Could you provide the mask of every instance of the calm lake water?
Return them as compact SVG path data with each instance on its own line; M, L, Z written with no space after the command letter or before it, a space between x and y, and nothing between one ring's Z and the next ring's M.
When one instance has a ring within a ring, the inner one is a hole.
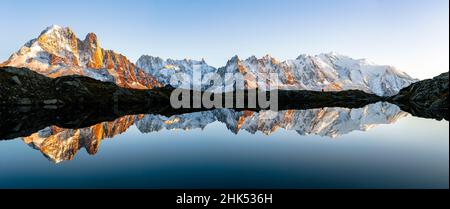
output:
M114 121L100 123L94 126L74 130L55 127L49 127L30 136L11 140L0 141L0 188L449 188L449 122L418 118L401 111L397 106L386 103L376 103L359 109L329 108L267 112L236 111L223 109L172 116L146 115L125 116ZM266 119L268 114L272 115L272 119Z

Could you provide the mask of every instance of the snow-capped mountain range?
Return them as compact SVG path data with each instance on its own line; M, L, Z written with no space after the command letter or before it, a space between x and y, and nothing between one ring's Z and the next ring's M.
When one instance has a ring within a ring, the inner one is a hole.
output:
M263 82L264 88L269 89L269 84L273 88L280 89L326 91L336 91L356 89L382 96L390 96L395 94L403 88L409 85L417 80L391 66L377 65L365 59L353 59L349 57L335 53L328 53L317 55L300 55L297 59L293 60L279 61L268 55L261 58L252 57L242 60L236 56L229 60L225 66L217 69L206 64L204 60L200 61L188 60L174 60L170 59L166 60L156 57L145 55L139 58L136 65L155 77L163 84L169 84L171 75L181 72L191 76L193 75L194 71L200 71L202 76L212 72L218 73L223 79L226 73L237 74L241 75L244 79L245 88L258 88L258 80L268 80L268 82ZM237 85L233 82L228 86L223 85L222 90L235 89ZM202 89L208 88L210 83L207 79L206 82L202 83ZM278 80L271 79L270 73L277 75Z
M380 124L391 124L408 115L408 113L401 111L399 107L388 103L379 102L358 109L336 108L325 108L302 110L290 110L275 112L276 116L272 119L267 119L266 114L274 114L270 111L253 112L249 111L239 111L228 109L217 109L208 111L189 113L168 117L160 115L145 115L125 116L110 122L103 122L93 126L79 129L63 129L56 126L48 127L30 136L22 138L24 142L39 150L54 163L73 159L77 151L84 147L90 155L97 153L102 139L111 138L124 132L132 126L136 126L141 133L149 133L167 130L179 130L204 129L210 124L217 122L224 124L228 130L235 134L245 131L254 134L260 132L266 135L270 135L281 129L285 131L294 131L301 135L316 135L334 138L357 130L366 131Z
M139 58L136 64L131 63L126 57L113 51L102 49L96 35L90 32L84 40L79 40L71 29L58 26L51 26L44 30L38 37L28 42L0 66L26 67L49 77L77 74L94 78L99 80L115 82L120 86L131 88L151 88L170 84L170 77L176 73L184 73L190 76L196 71L204 76L210 73L218 73L223 79L226 73L240 74L245 80L245 88L258 88L258 80L263 82L264 88L270 84L272 88L285 89L311 90L318 91L335 91L356 89L382 96L390 96L395 94L401 89L409 85L417 80L391 66L377 65L365 59L355 59L335 53L331 53L315 55L301 55L294 60L279 61L268 55L261 58L251 57L243 60L236 56L230 59L224 67L216 68L209 65L203 60L199 61L187 59L181 60L163 59L156 57L145 55ZM231 82L230 86L221 85L218 90L224 91L233 90L238 86ZM212 83L208 81L205 83L197 84L206 90ZM277 80L270 78L270 73L278 76Z

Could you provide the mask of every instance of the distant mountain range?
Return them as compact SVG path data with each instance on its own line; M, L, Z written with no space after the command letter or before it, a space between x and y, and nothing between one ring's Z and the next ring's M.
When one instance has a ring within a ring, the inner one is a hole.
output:
M355 59L335 53L331 53L316 55L301 55L294 60L279 61L268 55L261 58L251 57L243 60L236 56L230 59L223 68L215 68L210 66L203 60L199 61L187 59L182 60L162 59L158 57L144 55L134 64L124 56L113 51L102 49L96 35L90 32L84 40L79 40L71 29L58 26L47 27L36 39L29 41L0 66L25 67L49 77L59 77L65 75L84 75L98 80L114 82L120 86L128 88L147 89L168 85L171 77L175 73L181 72L192 75L196 69L204 75L208 73L218 73L222 78L227 73L239 73L245 78L245 88L257 88L256 79L269 79L264 85L271 85L281 89L289 89L323 91L337 91L355 89L381 96L391 96L397 93L403 88L417 81L405 73L398 70L391 66L377 65L365 59ZM278 81L270 80L268 74L275 73L278 77ZM232 82L232 86L223 86L222 90L237 87ZM205 89L210 83L197 84Z

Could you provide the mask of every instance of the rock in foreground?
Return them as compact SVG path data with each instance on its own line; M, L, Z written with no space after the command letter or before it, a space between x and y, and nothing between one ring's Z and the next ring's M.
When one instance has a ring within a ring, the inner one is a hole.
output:
M150 103L157 104L161 101L166 99L160 96L154 91L139 90L122 88L111 82L103 82L87 77L79 76L75 75L71 76L65 76L52 79L25 68L0 67L0 105L31 105L54 106L70 105L89 104L94 104L100 106L122 103L143 104Z
M422 117L439 119L439 120L443 119L449 120L448 110L449 82L449 73L447 72L433 78L417 82L401 90L398 94L394 96L389 98L389 101L399 106L404 110L411 113L413 115Z

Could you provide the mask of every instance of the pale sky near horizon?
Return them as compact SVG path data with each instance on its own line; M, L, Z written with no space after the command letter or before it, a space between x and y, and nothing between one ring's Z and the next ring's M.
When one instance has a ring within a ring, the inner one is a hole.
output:
M202 0L81 0L68 1L48 0L0 0L2 15L0 22L2 29L0 36L0 61L4 61L27 41L36 37L48 26L55 24L72 28L79 38L83 39L88 32L96 33L103 48L114 50L125 55L134 63L142 54L178 59L188 58L195 59L203 58L212 66L221 67L234 55L246 58L252 55L259 57L269 54L280 60L294 59L301 54L317 54L333 51L355 58L368 58L376 63L392 65L416 78L430 78L444 72L449 71L449 0L216 0L212 1Z

